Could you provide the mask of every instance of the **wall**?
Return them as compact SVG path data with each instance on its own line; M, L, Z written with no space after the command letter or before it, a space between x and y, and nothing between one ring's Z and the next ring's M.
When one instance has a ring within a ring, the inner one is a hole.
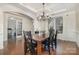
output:
M0 11L0 49L3 49L3 14L1 10Z
M27 31L31 30L29 31L33 30L33 19L32 19L28 17L24 17L23 22L23 30Z
M46 31L47 34L48 32L48 20L46 19L45 21L41 20L40 21L36 19L32 21L35 23L33 23L34 27L34 31Z
M76 37L77 41L76 41L79 48L79 8L77 8L76 11Z
M76 30L76 15L75 11L69 11L65 12L53 15L53 17L62 16L63 18L63 34L59 34L58 37L59 38L63 40L72 41L76 41L76 32L75 34Z

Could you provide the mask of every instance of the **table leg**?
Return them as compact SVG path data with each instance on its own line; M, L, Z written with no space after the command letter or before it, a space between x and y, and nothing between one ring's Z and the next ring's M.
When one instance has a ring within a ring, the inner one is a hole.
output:
M41 41L38 41L37 44L37 54L40 55L42 54L42 45Z

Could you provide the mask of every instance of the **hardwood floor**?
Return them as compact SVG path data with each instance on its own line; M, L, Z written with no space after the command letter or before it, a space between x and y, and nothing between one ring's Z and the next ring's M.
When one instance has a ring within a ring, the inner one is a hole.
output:
M23 42L22 40L18 40L18 42L17 40L15 44L15 42L10 42L5 44L4 45L4 54L7 55L7 54L10 55L23 55L24 53L24 49L23 45L24 47ZM7 44L7 46L5 45Z
M12 42L11 41L8 45L7 43L7 47L4 43L5 48L4 49L4 55L24 55L24 44L23 46L24 42L21 40L17 41L16 43ZM48 52L44 51L43 53L42 51L42 55L48 55ZM51 55L52 53L54 56L55 52L56 51L52 51ZM30 55L28 52L27 55Z
M0 55L4 54L3 53L3 50L0 50Z
M79 46L77 49L77 55L79 55Z
M77 44L74 42L68 41L58 40L57 49L57 54L66 55L76 55L78 53L77 50Z
M53 55L57 54L55 55L79 55L79 49L76 44L75 42L65 41L58 40L57 43L57 47L56 51L51 51L51 54ZM8 42L4 42L4 47L3 52L0 52L0 54L7 55L24 55L24 44L23 40L17 40L16 43L14 41L7 43ZM44 55L48 55L48 52L45 51L41 54ZM28 52L27 55L30 55ZM1 49L1 51L2 51L2 50Z

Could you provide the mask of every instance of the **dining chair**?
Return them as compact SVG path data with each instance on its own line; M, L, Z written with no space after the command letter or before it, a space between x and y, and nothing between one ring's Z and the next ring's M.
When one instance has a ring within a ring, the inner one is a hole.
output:
M39 31L35 31L35 34L39 34Z
M30 30L28 34L29 38L28 38L30 45L29 44L30 48L31 55L36 54L36 49L37 43L33 38L32 40L32 35Z
M54 35L54 31L52 30L48 32L50 33L49 34L50 44L53 50L53 45Z
M52 47L52 50L54 50L54 46L56 50L57 44L57 37L58 31L57 30L53 32L50 32L50 43Z
M57 39L58 31L56 30L53 43L55 46L55 50L57 47Z
M27 49L27 40L26 36L25 31L23 31L24 37L24 55L26 55L28 47Z
M54 31L55 30L51 29L49 31L49 37L44 40L43 42L44 46L44 50L45 49L49 52L49 56L51 54L50 51L51 46L53 51L54 49L53 48L54 36Z
M48 51L49 56L51 54L50 51L50 37L46 38L42 43L44 46L44 50L47 51Z
M36 45L33 41L31 33L31 31L27 32L28 31L24 32L24 41L25 39L24 44L24 54L25 54L29 51L31 55L36 54L36 53L35 49Z

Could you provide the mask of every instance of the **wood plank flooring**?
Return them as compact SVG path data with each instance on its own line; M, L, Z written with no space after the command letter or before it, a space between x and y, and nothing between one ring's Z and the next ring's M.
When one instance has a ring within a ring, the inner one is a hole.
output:
M58 40L57 49L57 54L66 55L76 55L77 53L77 44L74 42L68 41Z
M4 50L4 54L7 55L24 55L24 44L23 46L24 42L21 40L17 41L16 43L12 42L10 42L7 46L7 48L4 43L4 47L5 46ZM42 55L48 55L48 52L44 51L43 53L42 51ZM54 52L56 51L50 51L53 53L50 53L54 55L56 53ZM30 55L28 52L27 55Z
M66 41L58 40L57 43L57 47L56 51L51 51L51 55L56 55L54 54L59 55L79 55L79 49L76 44L75 42ZM0 54L5 55L24 55L24 41L22 40L17 40L16 43L12 41L13 42L6 43L8 42L4 42L4 49L0 51L3 51L1 52L0 53ZM48 55L48 52L45 51L41 54L44 55ZM27 55L30 55L28 52Z

